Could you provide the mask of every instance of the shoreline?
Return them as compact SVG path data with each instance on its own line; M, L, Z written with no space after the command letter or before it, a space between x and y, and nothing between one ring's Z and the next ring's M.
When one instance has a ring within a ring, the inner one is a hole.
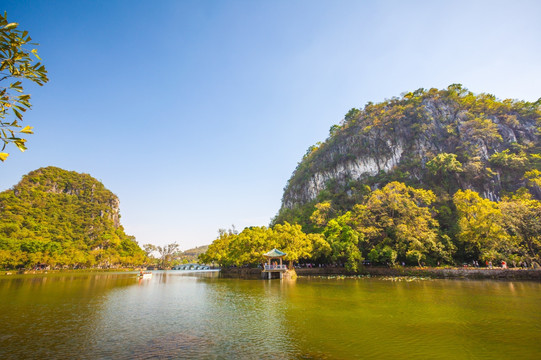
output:
M120 268L118 269L70 269L48 270L27 270L23 271L13 270L4 270L0 271L0 278L6 277L19 276L45 275L73 274L96 273L107 273L124 272L128 272L141 271L137 268Z
M460 268L406 267L398 266L393 268L374 266L363 267L358 273L348 271L343 267L313 268L296 268L295 270L297 277L339 276L366 275L376 277L406 277L410 276L419 277L426 277L436 279L476 279L520 281L525 280L541 282L541 269L527 269L517 268L507 269L495 268L491 269L485 268ZM56 270L32 270L21 272L6 270L0 271L0 278L48 275L71 275L92 273L103 274L112 273L135 272L140 270L136 268L122 268L118 269L78 269L74 270L70 269ZM221 278L251 279L258 280L262 279L262 273L260 268L225 268L218 271Z
M541 269L507 269L495 268L491 269L481 268L436 268L402 267L400 266L392 268L386 267L365 267L356 273L348 271L344 267L322 268L301 268L295 269L297 276L301 277L347 275L368 275L376 277L385 277L390 276L397 277L406 276L427 277L435 279L476 279L499 280L526 280L541 281ZM253 279L261 279L261 269L239 268L233 268L229 269L221 269L220 276L226 278Z

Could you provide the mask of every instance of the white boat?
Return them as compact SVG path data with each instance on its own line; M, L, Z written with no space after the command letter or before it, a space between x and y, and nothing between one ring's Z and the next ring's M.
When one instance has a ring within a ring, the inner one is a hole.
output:
M140 272L139 277L139 278L144 279L148 279L152 278L152 272Z

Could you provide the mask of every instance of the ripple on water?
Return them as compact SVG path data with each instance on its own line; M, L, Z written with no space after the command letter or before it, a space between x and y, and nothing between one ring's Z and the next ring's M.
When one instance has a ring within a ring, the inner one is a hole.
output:
M509 354L519 354L521 358L535 358L541 351L538 335L541 330L541 283L517 283L446 281L390 281L374 279L313 279L294 282L215 279L156 272L152 280L141 283L121 275L102 277L80 276L62 280L22 282L12 286L0 285L0 359L50 358L173 359L345 359L353 358L454 359L459 354L469 358L503 357Z

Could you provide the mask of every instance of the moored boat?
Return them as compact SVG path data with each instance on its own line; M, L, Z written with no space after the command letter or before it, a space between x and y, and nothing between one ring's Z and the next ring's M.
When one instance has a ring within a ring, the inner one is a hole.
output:
M141 271L139 275L139 278L144 279L148 279L152 278L152 272L145 272Z

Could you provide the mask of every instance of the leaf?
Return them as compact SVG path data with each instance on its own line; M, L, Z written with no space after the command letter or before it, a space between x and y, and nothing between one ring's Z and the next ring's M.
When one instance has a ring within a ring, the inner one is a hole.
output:
M26 147L24 144L24 141L21 140L23 139L19 140L14 142L17 147L18 147L21 152L23 152L28 149Z
M10 154L6 153L0 152L0 161L2 161L2 162L6 160L9 155Z
M19 120L22 120L22 116L20 112L16 109L14 108L12 109L14 113Z
M25 127L21 130L20 131L21 133L32 134L33 134L33 130L32 132L33 127L31 126L27 126Z
M39 60L43 60L38 56L37 52L37 49L32 49L31 51L34 56Z
M8 30L12 29L17 28L17 26L20 24L16 23L11 23L4 26L3 30Z

